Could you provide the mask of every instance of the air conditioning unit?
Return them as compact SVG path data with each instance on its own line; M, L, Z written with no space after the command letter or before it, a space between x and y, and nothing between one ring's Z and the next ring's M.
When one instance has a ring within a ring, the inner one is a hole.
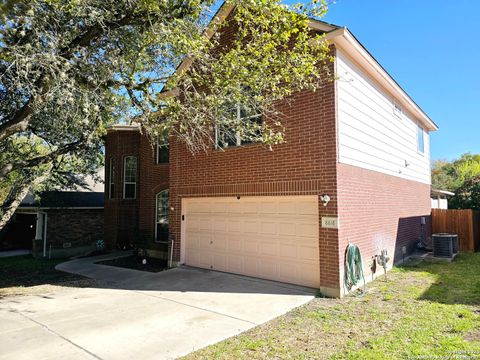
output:
M441 233L432 235L433 248L433 253L434 257L454 258L452 257L458 253L458 235L452 234Z

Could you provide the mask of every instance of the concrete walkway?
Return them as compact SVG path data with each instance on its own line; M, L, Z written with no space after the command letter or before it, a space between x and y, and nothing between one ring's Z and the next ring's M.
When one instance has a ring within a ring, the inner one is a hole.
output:
M313 290L305 288L229 274L191 268L178 268L158 273L150 273L94 264L94 262L118 256L114 255L74 260L56 266L59 270L79 274L99 280L101 288L65 288L47 296L32 296L8 298L0 301L0 359L54 359L58 358L79 359L172 359L235 335L283 314L313 299Z

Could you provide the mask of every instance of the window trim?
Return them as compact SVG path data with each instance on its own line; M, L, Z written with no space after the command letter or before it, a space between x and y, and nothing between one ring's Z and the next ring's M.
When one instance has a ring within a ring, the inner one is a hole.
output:
M248 142L242 143L242 141L240 137L240 133L238 131L235 133L236 143L235 145L230 145L226 147L221 146L219 143L219 129L218 125L215 125L215 149L225 150L229 148L234 148L250 144L252 144L255 142ZM258 118L262 118L263 114L260 112L257 114L252 115L243 117L241 115L242 108L242 104L236 104L237 120L242 122L246 120L254 119Z
M131 155L125 155L123 159L123 199L126 200L135 200L137 197L137 191L138 171L138 161L137 156ZM135 160L136 167L135 168L135 182L127 182L126 179L126 166L127 158L134 158ZM134 191L134 196L132 197L126 198L125 195L126 186L127 184L132 185L130 184L135 184Z
M155 231L154 236L154 242L160 244L168 244L169 241L159 241L157 240L158 230L158 207L159 195L165 192L168 192L168 203L170 200L170 195L168 187L167 189L162 190L155 195L155 216L154 227ZM167 218L168 220L169 213L169 209L168 207L167 214Z
M115 194L114 193L115 181L114 177L115 157L110 157L109 159L108 178L108 199L113 199ZM113 186L113 190L112 192L112 188Z
M417 124L417 152L422 155L425 155L425 131L422 126L418 123ZM421 130L422 142L422 149L420 149L420 133L419 133Z

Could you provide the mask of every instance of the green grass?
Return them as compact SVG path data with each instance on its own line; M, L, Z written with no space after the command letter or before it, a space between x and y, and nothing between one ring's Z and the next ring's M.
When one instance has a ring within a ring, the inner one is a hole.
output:
M404 359L427 356L449 358L480 358L480 254L460 254L453 263L435 262L411 262L390 272L386 283L383 277L368 285L369 293L362 297L347 297L341 300L316 298L304 306L293 310L285 315L242 334L188 355L185 359L262 359L266 358L289 359Z
M53 285L85 279L83 277L55 270L56 265L68 259L55 259L47 260L34 258L30 255L20 256L4 258L0 258L0 298L7 296L28 293L28 288L41 285Z

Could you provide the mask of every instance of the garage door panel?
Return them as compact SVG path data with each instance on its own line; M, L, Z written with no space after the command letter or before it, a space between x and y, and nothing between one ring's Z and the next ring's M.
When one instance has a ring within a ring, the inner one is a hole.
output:
M213 230L213 226L212 224L213 222L211 218L202 216L202 217L199 218L198 230L201 231L207 231L211 232Z
M297 248L298 254L298 258L302 259L305 261L314 261L318 259L319 257L319 252L318 248L311 246L298 246Z
M280 244L279 247L279 255L283 258L291 258L295 259L298 257L297 248L298 247L293 244Z
M262 277L268 278L272 278L277 277L278 273L278 263L274 261L264 260L260 262L259 271L259 275Z
M186 216L185 227L185 260L188 265L258 277L315 287L319 287L319 260L318 237L319 232L318 217L318 197L291 196L293 197L243 197L239 200L235 198L207 198L185 199L184 207Z
M244 271L244 265L243 258L239 256L235 256L229 255L227 257L227 272L237 273L242 274Z
M278 225L278 230L279 234L284 235L295 235L296 233L296 223L294 222L279 222Z
M260 243L260 253L263 255L269 256L278 257L278 242L262 241Z
M276 222L270 221L262 221L261 224L261 231L259 231L263 234L269 234L276 235L277 233L277 228L278 224Z
M235 235L229 234L227 244L229 253L239 253L243 252L243 239L241 235Z
M244 249L243 249L245 254L254 255L258 254L259 249L258 246L258 242L254 240L248 239L244 239Z
M258 205L260 205L256 202L245 202L243 205L243 213L246 214L257 214L258 212Z
M216 217L213 221L213 229L211 229L215 232L227 232L228 222L227 224L227 219L217 218Z
M279 269L279 274L281 278L283 281L288 282L297 282L301 279L298 275L298 265L294 263L295 264L283 264Z
M201 251L193 252L191 254L186 256L186 259L187 263L195 264L195 266L196 266L209 269L213 261L212 255L208 253L200 250Z
M242 274L250 276L259 276L258 262L257 258L253 257L244 257L244 266Z
M277 205L275 202L266 200L268 201L261 202L260 205L260 214L276 214L278 213L277 209Z
M253 219L247 220L243 219L242 223L243 223L242 229L243 227L243 232L249 234L254 234L258 233L259 229L259 222Z
M231 214L241 214L242 212L242 204L239 202L232 202L228 204L228 213Z
M227 236L223 234L224 235L218 234L214 234L214 239L212 242L211 246L213 251L218 251L223 252L228 251L228 247Z
M296 232L298 236L310 237L314 237L318 238L318 232L319 230L317 225L313 223L298 223L296 227Z
M227 263L227 257L220 253L220 254L213 253L212 255L213 261L213 268L220 271L226 271L228 270Z
M228 218L227 221L227 230L229 233L236 232L240 232L242 226L242 222L241 221L236 219Z
M302 215L309 215L318 216L318 202L304 201L302 201L297 203L297 214Z

